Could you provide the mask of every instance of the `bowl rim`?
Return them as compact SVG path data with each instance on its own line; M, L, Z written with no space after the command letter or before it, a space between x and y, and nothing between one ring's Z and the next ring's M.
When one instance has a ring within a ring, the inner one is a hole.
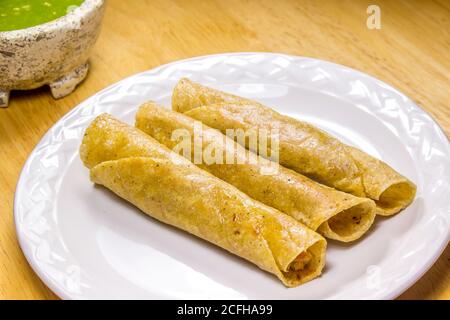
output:
M0 31L0 39L18 39L31 36L36 36L40 34L54 32L63 29L71 24L72 22L75 23L91 13L98 10L106 4L106 0L84 0L78 7L62 16L50 21L23 29L12 30L8 31Z

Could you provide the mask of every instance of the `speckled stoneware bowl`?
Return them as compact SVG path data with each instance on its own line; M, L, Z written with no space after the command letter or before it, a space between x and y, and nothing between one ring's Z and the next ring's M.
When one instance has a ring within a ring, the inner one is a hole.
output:
M0 106L5 108L8 104L10 90L24 90L33 89L45 85L49 85L54 98L60 98L70 94L81 81L86 77L88 70L88 58L91 50L99 34L105 6L105 0L85 0L82 5L59 19L30 28L4 32L0 32Z

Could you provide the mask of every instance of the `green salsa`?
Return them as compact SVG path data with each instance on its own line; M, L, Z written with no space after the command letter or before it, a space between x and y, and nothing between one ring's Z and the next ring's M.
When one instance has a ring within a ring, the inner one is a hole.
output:
M39 25L56 19L65 15L70 11L82 4L85 0L0 0L0 32L5 31L17 30Z

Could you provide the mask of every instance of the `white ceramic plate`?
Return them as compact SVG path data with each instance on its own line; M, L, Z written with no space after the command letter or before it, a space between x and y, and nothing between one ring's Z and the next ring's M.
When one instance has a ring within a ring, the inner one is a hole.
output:
M435 261L448 243L450 224L450 146L447 138L433 119L404 95L383 82L346 67L314 59L263 53L238 53L201 57L172 63L128 78L96 94L65 115L43 138L31 154L23 169L17 186L14 210L18 238L29 263L47 285L61 298L106 298L195 299L199 298L304 299L328 298L387 299L396 297L416 281ZM297 288L287 289L275 277L236 257L188 234L157 222L103 188L93 186L79 158L78 149L84 130L96 115L106 111L132 125L137 106L150 99L169 106L172 88L183 75L213 87L258 100L285 114L311 122L349 143L385 161L418 185L417 197L411 206L392 218L378 218L373 228L362 240L350 245L343 245L330 241L327 253L327 263L323 276Z

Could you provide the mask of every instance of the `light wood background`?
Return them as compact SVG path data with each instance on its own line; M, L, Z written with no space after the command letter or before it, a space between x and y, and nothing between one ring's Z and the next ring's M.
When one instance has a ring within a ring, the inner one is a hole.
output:
M194 56L233 51L260 51L279 52L328 60L355 68L379 78L401 90L434 116L448 136L450 132L450 2L445 0L427 1L335 1L239 0L191 1L109 0L102 32L91 58L91 70L87 79L72 95L57 101L52 99L47 88L13 93L9 109L0 109L0 298L13 299L52 299L57 298L39 279L31 269L18 246L13 223L13 203L14 191L20 170L28 155L44 133L63 115L83 100L105 87L127 76L173 61ZM450 251L448 247L435 265L413 286L400 297L409 299L450 299ZM382 30L369 30L366 26L368 4L378 4L381 9Z

